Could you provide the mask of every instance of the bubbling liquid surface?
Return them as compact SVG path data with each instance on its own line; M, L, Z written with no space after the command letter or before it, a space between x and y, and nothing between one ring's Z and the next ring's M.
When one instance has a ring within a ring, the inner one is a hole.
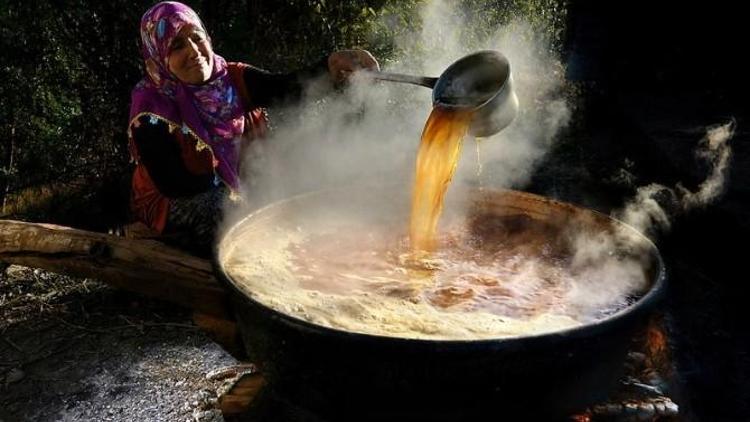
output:
M532 258L526 255L530 248L509 248L489 253L477 247L483 244L464 230L454 229L441 238L439 247L431 254L416 254L411 251L405 239L394 234L371 231L343 230L311 236L305 242L292 245L290 249L292 268L299 279L301 288L336 295L370 294L427 305L443 311L460 312L486 312L499 316L527 319L543 313L566 311L562 300L572 284L572 276L564 270L564 261L548 253Z
M238 242L223 262L228 274L243 286L253 298L279 311L317 324L348 331L387 336L452 340L495 338L545 333L573 327L604 317L628 306L631 299L625 290L605 300L592 303L578 299L582 289L595 288L601 280L587 279L596 276L571 270L571 251L550 235L550 227L527 219L498 221L491 218L480 218L467 223L448 224L441 232L434 251L428 254L413 253L408 237L397 227L331 223L325 230L287 229L275 228L268 233L253 232L251 242Z

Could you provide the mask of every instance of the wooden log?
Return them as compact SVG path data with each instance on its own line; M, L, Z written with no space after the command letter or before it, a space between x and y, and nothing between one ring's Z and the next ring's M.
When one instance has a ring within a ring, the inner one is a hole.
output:
M211 263L207 260L194 256L151 239L135 239L55 225L6 220L0 220L0 262L39 268L73 276L94 278L122 289L173 302L219 318L231 320L226 293L214 276Z
M209 335L215 342L219 344L228 352L232 355L239 358L244 357L244 350L236 321L232 321L217 316L195 311L193 314L193 323Z
M247 412L251 405L265 385L265 380L261 374L256 370L245 370L219 391L219 406L224 416L238 415Z

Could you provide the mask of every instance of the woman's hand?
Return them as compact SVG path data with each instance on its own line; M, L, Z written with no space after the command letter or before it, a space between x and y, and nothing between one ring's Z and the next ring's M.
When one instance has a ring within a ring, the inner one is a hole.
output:
M354 71L363 69L376 70L380 69L378 62L371 53L365 50L356 49L350 50L343 50L332 53L328 58L328 65L329 73L334 81L338 84L347 80Z

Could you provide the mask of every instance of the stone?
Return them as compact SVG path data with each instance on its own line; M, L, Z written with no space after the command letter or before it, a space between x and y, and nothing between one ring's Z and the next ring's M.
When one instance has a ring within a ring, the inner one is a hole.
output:
M28 267L12 264L5 269L5 273L9 280L17 280L26 278L30 275L31 271Z

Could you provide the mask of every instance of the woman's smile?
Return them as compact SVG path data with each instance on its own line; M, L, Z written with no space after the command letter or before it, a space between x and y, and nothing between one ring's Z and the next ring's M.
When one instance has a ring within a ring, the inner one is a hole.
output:
M198 59L193 61L189 63L189 69L194 69L192 68L207 66L207 60L204 58L200 58Z
M210 42L206 34L200 28L190 25L186 25L174 38L170 45L167 60L169 71L180 80L187 83L195 85L199 85L207 82L211 75L213 66L213 53Z

